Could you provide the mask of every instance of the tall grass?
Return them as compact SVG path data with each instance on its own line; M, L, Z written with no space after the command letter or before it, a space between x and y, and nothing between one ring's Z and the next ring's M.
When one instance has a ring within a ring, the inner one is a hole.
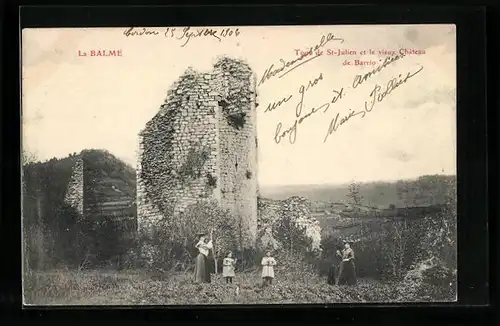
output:
M276 304L299 303L342 303L365 302L427 301L432 298L436 288L431 286L418 293L404 290L406 286L372 280L360 280L356 286L333 286L326 284L326 280L316 275L289 275L284 272L277 273L273 286L263 286L259 271L238 273L232 284L226 284L221 275L212 275L212 282L208 284L193 284L192 273L168 273L161 276L152 277L144 271L129 272L56 270L48 272L27 272L24 282L25 303L36 305L156 305L223 304Z

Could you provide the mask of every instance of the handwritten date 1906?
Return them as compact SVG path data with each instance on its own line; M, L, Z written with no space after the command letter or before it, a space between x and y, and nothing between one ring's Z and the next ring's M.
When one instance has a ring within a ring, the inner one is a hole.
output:
M375 85L369 95L369 99L365 101L364 105L364 109L360 111L355 111L351 109L348 115L341 117L339 113L332 119L329 125L327 133L323 141L326 142L328 138L332 133L337 131L339 127L346 123L355 116L365 117L365 115L373 110L377 103L381 103L396 89L418 74L424 69L421 67L414 72L407 72L406 75L400 74L396 77L389 80L384 88L378 84Z
M129 27L124 30L123 33L126 37L151 36L155 36L162 35L166 38L171 38L183 41L181 47L185 47L191 39L206 37L209 38L214 38L221 42L223 38L233 37L231 36L237 37L241 34L239 29L227 28L221 29L207 28L195 29L190 27L180 28L171 27L167 28L163 31L153 28L143 28Z

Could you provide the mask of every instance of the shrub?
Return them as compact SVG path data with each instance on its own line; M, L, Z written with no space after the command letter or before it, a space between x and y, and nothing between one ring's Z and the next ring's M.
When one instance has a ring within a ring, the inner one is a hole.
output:
M404 300L409 301L448 301L456 299L456 276L454 272L445 266L444 262L436 257L419 262L410 270L406 274L403 280L398 286L398 290L400 293L400 301Z
M216 177L209 173L207 173L207 182L209 186L209 187L213 188L217 187L217 177Z
M227 120L228 118L228 123L234 128L238 130L244 127L246 118L246 113L242 112L238 112L240 113L234 113L226 116Z
M190 206L182 213L165 216L157 220L149 228L149 233L140 235L141 256L144 262L151 270L163 272L173 269L180 270L189 270L193 268L194 260L197 254L197 250L194 246L197 240L197 234L201 232L209 232L213 229L214 256L209 258L217 265L229 250L234 251L238 249L237 222L235 217L227 211L220 208L216 202L202 201Z
M207 148L202 147L198 146L199 145L190 147L190 148L185 161L179 169L178 173L185 181L199 178L203 167L209 157L209 153Z

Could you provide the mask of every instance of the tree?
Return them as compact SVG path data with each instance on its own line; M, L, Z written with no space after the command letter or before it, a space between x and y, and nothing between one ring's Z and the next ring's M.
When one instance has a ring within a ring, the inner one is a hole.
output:
M185 238L191 238L200 232L211 232L213 239L213 248L212 252L214 257L215 267L216 274L218 270L218 260L221 254L234 250L238 243L237 238L239 224L236 218L229 211L221 209L217 202L213 201L201 201L188 207L183 215L183 219L185 223Z
M235 217L226 210L222 209L217 202L202 200L187 207L183 212L175 211L176 203L168 203L168 212L145 228L149 231L140 233L141 246L144 250L143 254L151 269L162 272L169 269L178 269L185 270L192 267L192 262L198 251L194 246L197 235L201 232L209 234L212 230L214 248L211 252L217 266L220 255L233 250L237 247L237 222Z
M360 193L360 184L355 182L354 182L349 185L347 197L349 198L349 202L354 205L357 206L361 205L363 201L363 197Z
M356 182L352 182L349 186L348 191L347 197L348 197L350 203L353 205L356 212L359 212L359 206L361 206L363 201L363 198L360 193L360 184ZM362 225L360 229L361 231L361 238L364 238L364 234L366 234L362 231L364 230L364 226ZM361 216L357 215L358 219Z
M394 221L383 224L383 232L382 251L386 261L390 268L390 274L395 279L400 279L407 268L407 261L404 260L411 240L412 233L406 220L401 221Z
M30 164L34 163L38 161L37 156L35 153L27 151L28 150L23 149L21 153L21 163L23 167L29 164Z
M23 200L22 204L23 210L22 209L23 249L24 266L28 270L35 268L39 268L45 266L45 246L44 227L41 200L41 191L37 171L31 166L38 161L36 154L23 149L21 153L22 190Z

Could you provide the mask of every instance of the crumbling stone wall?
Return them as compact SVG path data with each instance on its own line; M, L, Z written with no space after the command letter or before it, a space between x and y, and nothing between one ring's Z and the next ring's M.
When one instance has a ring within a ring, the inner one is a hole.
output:
M214 199L218 201L222 208L229 209L241 222L243 247L254 247L257 228L257 155L255 112L256 93L255 88L255 76L247 64L238 60L221 57L214 66L214 71L202 73L189 69L178 80L167 93L167 98L157 114L149 121L139 135L139 162L137 172L137 193L138 221L140 230L146 231L156 219L183 212L188 206L199 201Z
M160 210L158 205L154 202L152 198L147 195L146 188L146 182L141 176L142 154L144 150L143 143L143 138L141 135L139 138L139 147L138 152L139 154L136 171L137 173L137 194L136 198L137 208L137 215L138 231L142 232L150 230L152 226L158 218L162 217L162 214Z
M310 202L304 197L293 196L283 200L274 200L259 198L258 203L259 210L258 229L258 245L263 249L278 249L285 245L278 240L278 232L283 232L280 230L280 224L285 218L289 218L290 220L297 229L305 231L305 236L311 240L311 248L302 248L309 252L320 248L321 236L321 228L318 221L312 216L310 208Z
M73 165L72 172L65 195L64 199L64 203L73 208L79 215L81 217L83 216L84 202L84 166L82 158L78 157Z
M257 213L257 155L256 132L256 112L255 108L256 94L255 78L250 69L247 65L235 65L232 61L222 60L215 65L214 74L218 76L216 88L222 97L219 103L219 151L221 155L220 164L220 192L222 207L232 211L240 219L241 227L248 232L242 236L250 238L243 240L244 244L255 240L257 229L256 217Z

